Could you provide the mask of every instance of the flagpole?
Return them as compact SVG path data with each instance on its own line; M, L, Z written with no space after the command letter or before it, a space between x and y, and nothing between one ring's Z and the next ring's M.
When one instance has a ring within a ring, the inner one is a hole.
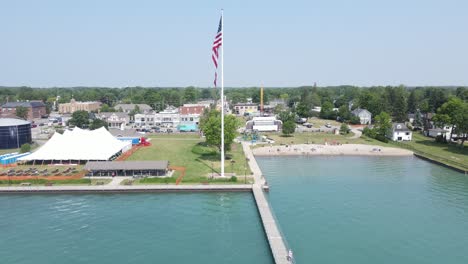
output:
M224 24L223 9L221 9L221 29L222 35L221 56L221 177L224 177L224 164L225 160L224 145L224 42L225 44L224 37Z

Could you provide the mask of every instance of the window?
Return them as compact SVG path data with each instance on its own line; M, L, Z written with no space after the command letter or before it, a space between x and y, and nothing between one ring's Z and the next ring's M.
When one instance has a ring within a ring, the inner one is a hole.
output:
M405 135L409 135L411 133L407 132L406 131Z

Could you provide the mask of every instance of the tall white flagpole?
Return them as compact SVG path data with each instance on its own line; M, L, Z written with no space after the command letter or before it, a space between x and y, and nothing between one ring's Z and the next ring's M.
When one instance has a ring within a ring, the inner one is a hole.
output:
M224 37L224 22L223 9L221 9L221 23L222 35L221 56L221 177L224 177L225 166L224 165L225 161L224 142L224 42L225 44Z

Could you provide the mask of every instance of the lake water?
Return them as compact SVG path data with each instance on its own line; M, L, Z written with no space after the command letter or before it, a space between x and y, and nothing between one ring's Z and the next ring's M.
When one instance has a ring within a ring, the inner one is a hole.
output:
M102 264L109 263L189 263L193 264L220 263L273 263L272 258L252 195L247 193L199 193L191 194L170 193L166 194L125 194L87 195L0 195L0 263L35 264L65 263L69 264L96 263Z
M271 187L269 199L298 263L345 263L350 264L379 263L420 264L436 263L467 264L468 258L468 176L450 170L413 157L326 157L274 157L256 158Z

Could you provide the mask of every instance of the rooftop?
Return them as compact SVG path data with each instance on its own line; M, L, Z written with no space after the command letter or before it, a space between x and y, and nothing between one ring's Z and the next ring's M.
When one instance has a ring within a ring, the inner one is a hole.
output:
M31 123L29 122L21 119L9 118L0 118L0 126L9 126L26 125Z
M30 101L28 102L8 102L3 105L2 106L2 107L15 108L20 106L25 107L42 107L46 105L41 101Z

